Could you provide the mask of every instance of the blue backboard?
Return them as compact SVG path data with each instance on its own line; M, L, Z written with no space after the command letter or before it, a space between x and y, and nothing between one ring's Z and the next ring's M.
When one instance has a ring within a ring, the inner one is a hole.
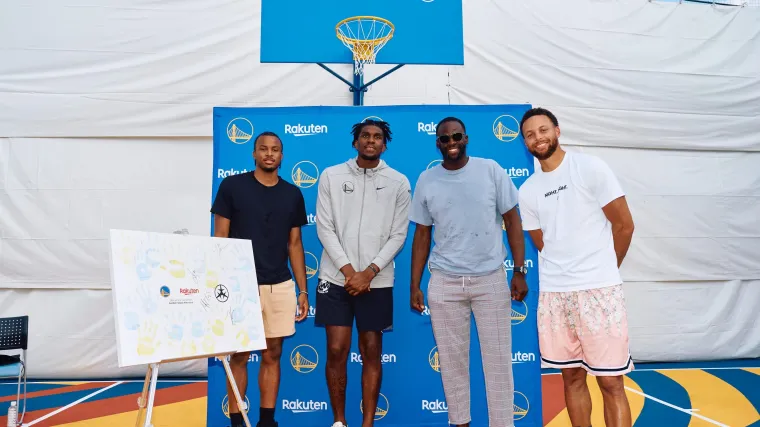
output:
M349 64L354 63L352 53L337 36L336 26L345 19L357 16L369 16L381 18L387 21L376 21L373 28L370 20L364 20L360 27L356 22L348 22L343 28L346 35L374 32L379 36L389 36L391 24L393 30L392 35L378 52L375 60L377 64L448 65L464 65L462 0L262 0L262 10L260 59L261 63L304 63Z

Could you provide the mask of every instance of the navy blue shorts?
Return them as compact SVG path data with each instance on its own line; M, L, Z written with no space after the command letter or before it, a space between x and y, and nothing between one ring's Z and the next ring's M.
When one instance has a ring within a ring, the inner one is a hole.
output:
M369 292L356 296L350 295L342 286L323 280L319 280L317 288L315 324L323 326L345 326L352 327L355 318L358 331L384 331L392 329L393 321L393 288L373 288Z

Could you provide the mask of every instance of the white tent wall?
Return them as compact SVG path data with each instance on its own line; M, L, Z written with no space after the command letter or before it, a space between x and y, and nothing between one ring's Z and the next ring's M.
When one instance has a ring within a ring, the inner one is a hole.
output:
M107 252L108 228L129 228L169 232L185 228L192 234L208 234L212 175L211 110L215 106L350 105L348 87L317 66L260 64L258 60L259 1L163 1L112 0L108 5L83 5L72 0L38 0L0 5L0 316L30 314L30 376L52 378L82 378L144 375L143 369L117 369ZM611 165L627 192L637 229L623 268L630 319L632 357L652 361L760 357L760 327L755 312L760 296L760 10L685 3L599 0L506 2L464 0L465 67L405 67L372 86L365 99L366 105L531 103L549 108L559 116L564 146L600 156ZM195 362L162 367L163 374L205 375L205 363ZM389 67L371 66L367 81ZM348 78L348 67L334 67Z

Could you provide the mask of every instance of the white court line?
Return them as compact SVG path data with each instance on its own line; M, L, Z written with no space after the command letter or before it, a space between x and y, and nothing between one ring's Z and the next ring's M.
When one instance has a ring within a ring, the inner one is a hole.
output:
M72 407L94 396L112 388L119 385L124 382L117 382L81 398L76 401L71 403L52 412L40 418L34 420L29 423L24 423L23 427L31 426L51 417Z
M760 367L756 366L750 367L714 367L692 368L635 368L633 372L644 371L671 371L694 370L733 370L752 369L756 369L760 368ZM560 375L560 372L551 372L549 373L543 373L540 375ZM557 369L555 368L546 368L549 369Z
M191 383L204 382L208 382L208 380L163 380L159 379L157 383ZM144 383L144 379L140 379L142 380L124 380L121 382L126 383Z
M723 424L699 414L695 413L696 409L688 410L674 405L634 389L630 388L626 386L625 389L631 392L635 393L676 410L680 411L708 422L721 427L730 427L727 425Z

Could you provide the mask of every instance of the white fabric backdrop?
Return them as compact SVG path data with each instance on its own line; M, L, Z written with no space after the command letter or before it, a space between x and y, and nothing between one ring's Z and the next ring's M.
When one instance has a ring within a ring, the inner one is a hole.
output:
M31 315L30 374L39 377L103 377L144 374L144 370L117 370L106 247L108 228L119 227L171 232L183 228L196 235L209 233L212 107L224 105L350 105L351 95L344 84L315 65L275 65L258 63L259 2L253 1L112 1L107 5L83 5L71 0L38 0L0 5L0 316ZM365 97L367 105L418 104L530 103L551 108L559 117L565 145L601 156L614 168L627 192L637 228L623 271L628 299L633 355L636 360L683 360L760 357L760 329L753 311L760 302L760 42L760 8L713 7L709 5L608 0L498 2L465 0L465 67L405 67L374 85ZM161 373L205 375L204 363L167 366ZM369 67L368 80L389 68ZM346 77L348 67L336 67Z

